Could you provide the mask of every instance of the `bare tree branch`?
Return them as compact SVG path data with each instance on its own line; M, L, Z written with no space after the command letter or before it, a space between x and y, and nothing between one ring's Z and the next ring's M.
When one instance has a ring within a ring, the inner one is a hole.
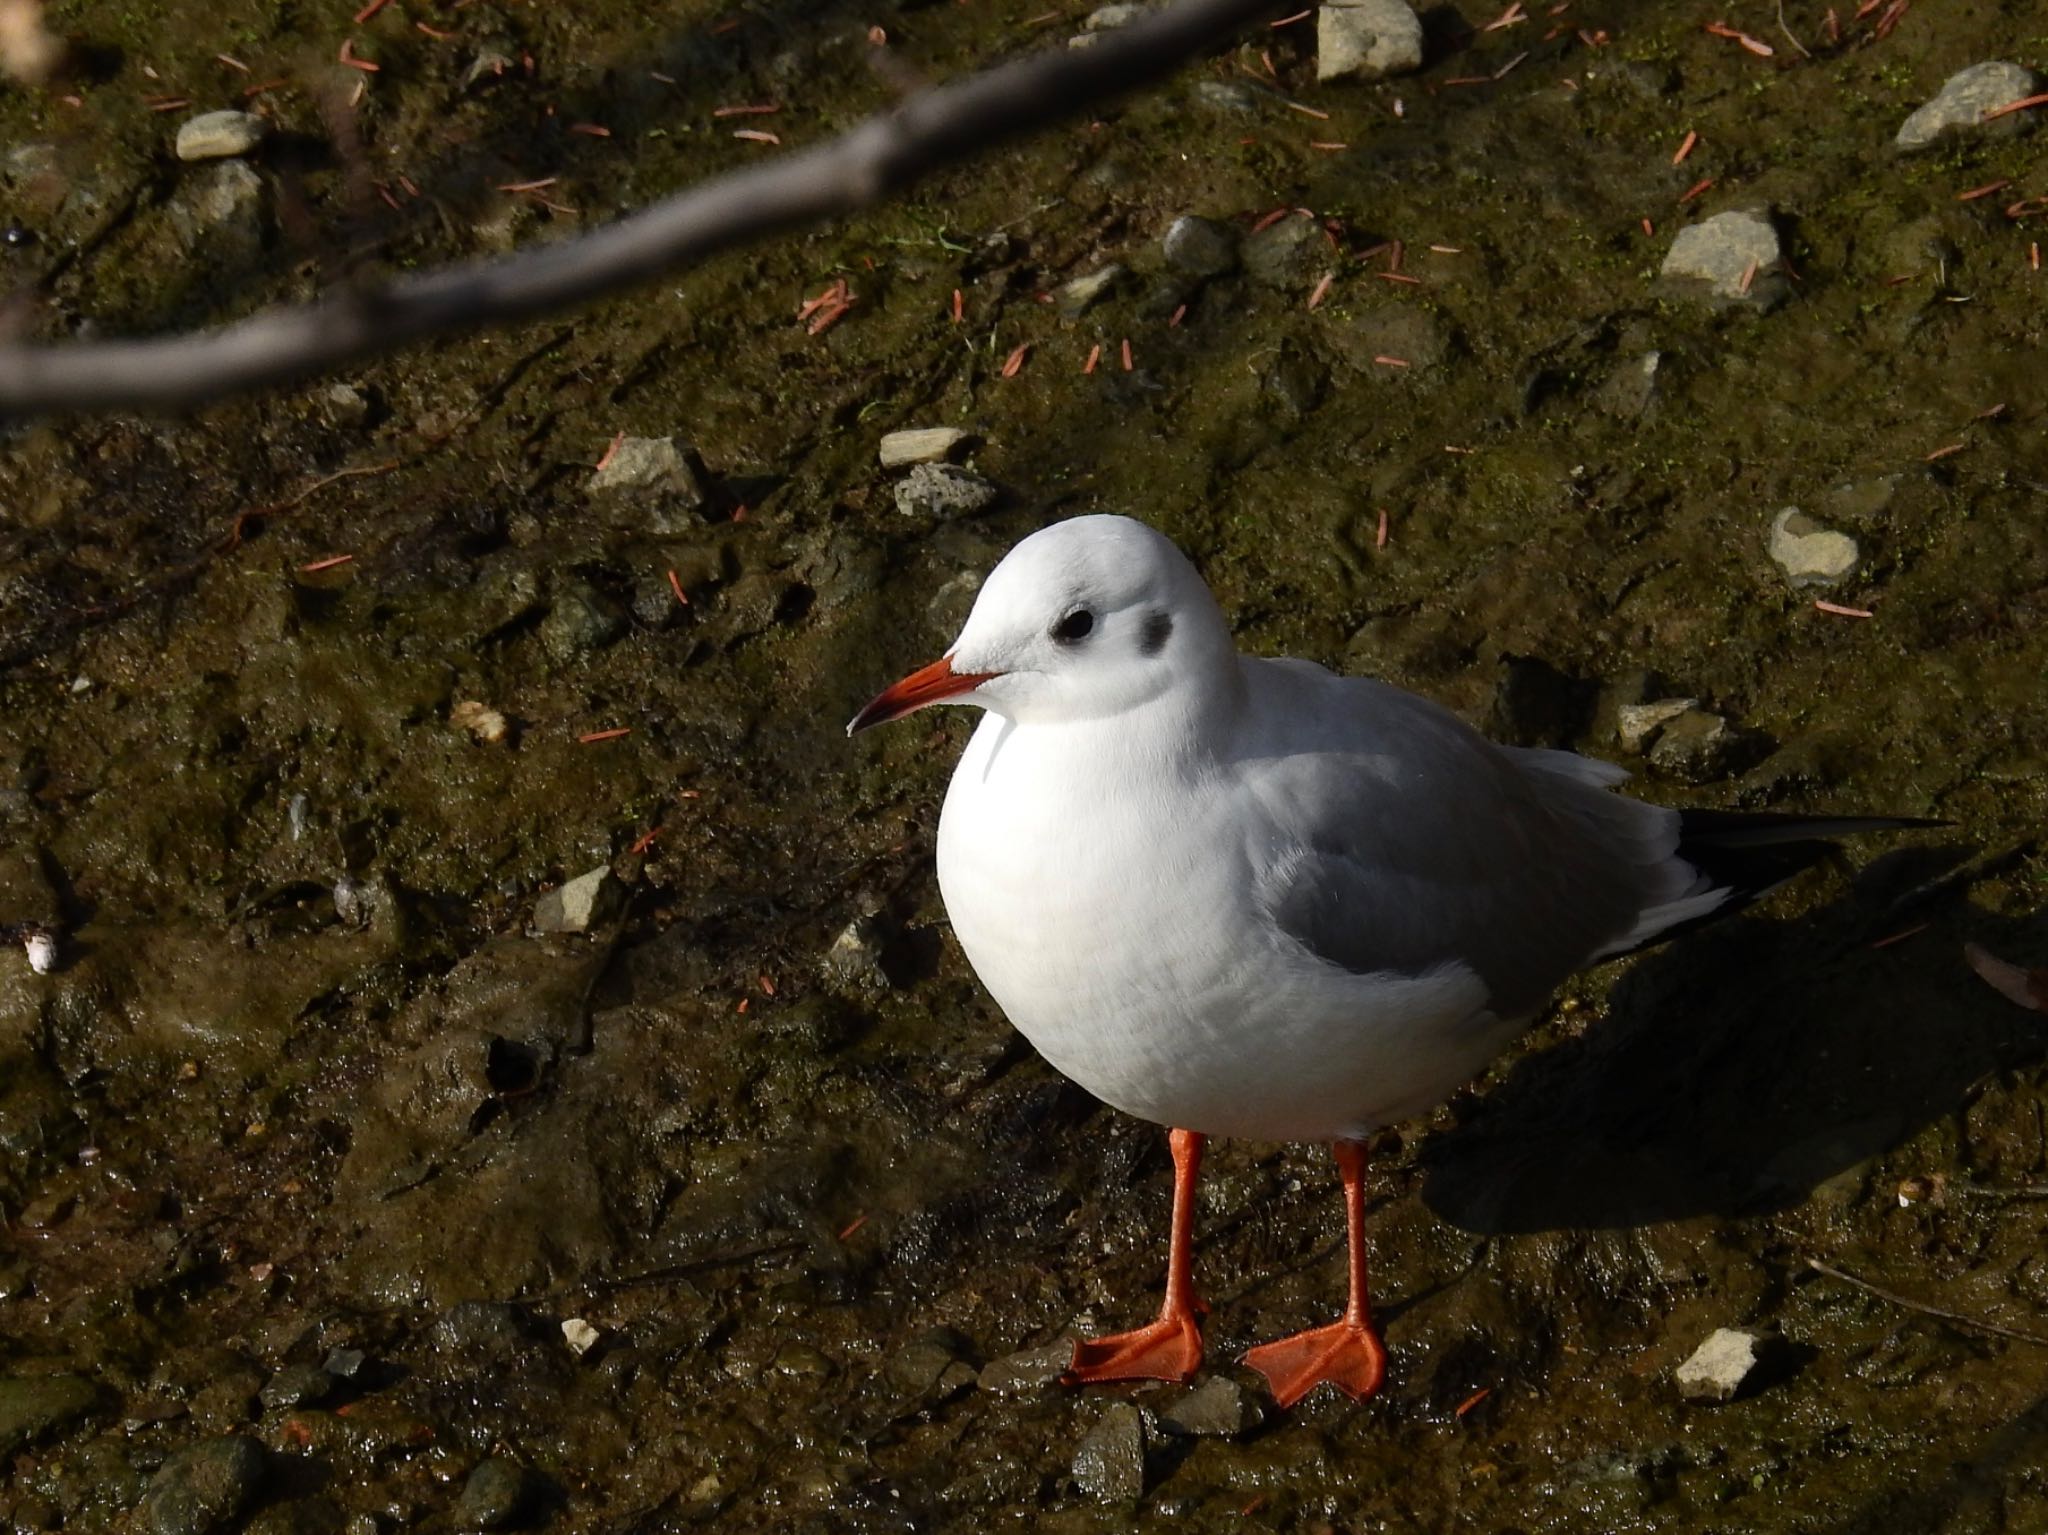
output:
M1275 7L1275 0L1182 0L1163 12L1103 36L1090 48L1047 50L919 94L824 144L699 185L584 236L490 260L458 264L377 285L361 285L215 329L148 339L0 347L0 412L189 406L241 391L278 385L432 335L531 318L591 300L723 250L870 206L936 169L1166 75L1188 58Z

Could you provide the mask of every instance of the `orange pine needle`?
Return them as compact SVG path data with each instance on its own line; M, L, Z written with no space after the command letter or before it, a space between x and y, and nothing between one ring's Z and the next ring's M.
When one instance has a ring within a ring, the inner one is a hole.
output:
M632 727L616 727L582 734L578 738L579 744L589 744L612 740L632 734Z
M1674 156L1671 163L1675 166L1682 163L1689 155L1697 144L1699 137L1698 132L1689 130Z
M1086 375L1092 374L1096 369L1099 363L1102 351L1102 346L1098 343L1091 347L1083 366L1082 372Z
M1019 344L1009 355L999 371L1002 378L1013 378L1021 369L1032 345L1027 342Z
M353 561L355 555L344 553L321 558L298 567L301 573L314 573L337 567Z

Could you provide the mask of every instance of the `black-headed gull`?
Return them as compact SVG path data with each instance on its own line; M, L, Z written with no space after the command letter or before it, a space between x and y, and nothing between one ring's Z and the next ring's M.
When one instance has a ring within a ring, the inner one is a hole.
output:
M1067 1381L1191 1377L1203 1354L1190 1260L1193 1195L1206 1136L1332 1141L1346 1194L1350 1300L1340 1321L1248 1352L1284 1407L1325 1381L1361 1399L1380 1386L1386 1355L1369 1314L1363 1222L1364 1139L1377 1128L1428 1108L1474 1077L1573 971L1740 906L1816 855L1828 834L1915 822L1680 812L1610 793L1625 772L1573 753L1496 746L1437 704L1373 680L1337 676L1308 661L1243 657L1202 578L1164 535L1124 516L1081 516L1026 537L992 571L946 656L881 692L848 726L850 733L946 700L987 710L952 777L938 830L938 876L948 915L973 968L1017 1028L1062 1072L1110 1105L1169 1127L1176 1176L1165 1306L1150 1326L1077 1344Z

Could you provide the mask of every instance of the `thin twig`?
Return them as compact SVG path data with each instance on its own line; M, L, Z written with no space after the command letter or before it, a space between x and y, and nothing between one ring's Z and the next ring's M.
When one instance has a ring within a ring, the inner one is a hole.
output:
M375 286L363 282L306 305L281 306L221 328L150 339L0 347L0 412L190 406L245 390L288 382L433 335L529 319L641 283L711 254L873 205L939 168L1163 77L1185 60L1277 7L1276 0L1183 0L1153 17L1106 35L1090 50L1049 49L912 97L823 144L705 182L589 234L492 260L456 264Z
M1801 55L1810 60L1814 57L1791 30L1785 19L1783 4L1783 0L1777 0L1777 21L1781 31L1792 45Z
M1874 1297L1908 1310L1940 1319L1962 1327L2048 1347L2048 1337L2005 1326L2001 1324L1917 1301L1859 1278L1810 1256L1807 1261L1810 1268L1845 1283Z

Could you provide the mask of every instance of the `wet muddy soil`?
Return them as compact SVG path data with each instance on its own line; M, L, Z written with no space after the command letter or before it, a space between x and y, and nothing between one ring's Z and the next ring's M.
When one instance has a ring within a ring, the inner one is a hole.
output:
M0 922L56 925L58 969L0 953L0 1507L17 1531L903 1530L2039 1531L2048 1521L2048 1023L1977 982L1961 944L2048 963L2048 487L2040 217L2006 210L2048 192L2040 133L1970 135L1903 157L1892 134L1958 68L1993 58L2048 68L2048 29L2028 7L1961 0L1884 17L1769 4L1571 3L1513 20L1439 7L1420 75L1316 85L1311 22L1264 29L1158 91L931 182L899 206L704 265L608 305L171 420L108 415L10 424L0 454ZM1503 735L1611 757L1667 803L1939 815L1953 828L1850 850L1739 921L1581 978L1485 1082L1376 1144L1369 1196L1391 1382L1378 1400L1275 1411L1234 1359L1249 1344L1326 1318L1343 1283L1336 1182L1321 1148L1219 1145L1199 1211L1212 1360L1198 1384L1067 1393L1052 1382L1067 1334L1137 1321L1156 1304L1169 1176L1162 1137L1065 1085L1008 1030L951 945L930 872L937 799L969 721L937 714L848 743L840 726L874 689L942 649L999 552L1047 519L1098 509L1145 516L1190 550L1253 650L1301 654L1428 692ZM125 334L222 318L358 276L554 239L720 170L841 130L901 87L1079 30L1036 0L846 6L392 5L352 27L342 7L76 2L51 11L76 46L68 75L0 98L7 276L36 335ZM1678 230L1744 208L1768 211L1783 259L1725 301L1658 277ZM965 467L1002 493L986 510L900 509L883 433L958 426ZM1769 543L1785 506L1856 540L1855 566L1833 586L1792 588ZM181 165L170 140L191 113L253 103L276 127L252 159ZM1718 1327L1755 1333L1760 1364L1731 1402L1682 1400L1675 1369ZM689 445L661 486L597 491L592 474L620 434ZM1222 225L1230 269L1202 278L1168 265L1161 237L1183 213ZM1690 723L1626 745L1624 705L1694 699ZM852 307L817 335L799 307L842 280ZM1085 308L1064 285L1124 268Z

